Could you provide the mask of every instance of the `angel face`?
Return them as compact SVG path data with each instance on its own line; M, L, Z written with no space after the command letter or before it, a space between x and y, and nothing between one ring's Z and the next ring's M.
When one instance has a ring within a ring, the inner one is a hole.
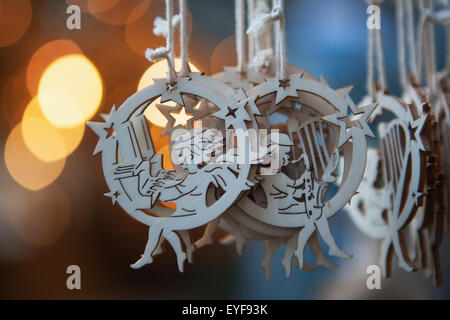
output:
M270 138L270 145L268 145L268 151L267 155L270 159L270 171L274 174L280 172L282 167L287 166L290 162L290 156L291 148L293 144L289 136L282 133L272 134Z

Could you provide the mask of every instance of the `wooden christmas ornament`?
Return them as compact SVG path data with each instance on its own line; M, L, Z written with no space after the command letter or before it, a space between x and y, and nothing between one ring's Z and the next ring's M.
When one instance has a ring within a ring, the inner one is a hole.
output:
M173 48L171 0L167 0L167 18L169 29L168 44L166 48L152 50L147 54L153 59L164 57L168 62L169 70L167 79L155 79L155 83L137 92L127 99L117 110L113 107L103 123L90 122L88 124L100 138L93 154L101 152L104 176L110 191L106 195L112 199L113 204L118 203L130 216L149 227L148 241L143 256L131 267L138 268L153 261L152 256L162 239L167 240L176 253L179 271L183 271L183 266L186 256L190 262L194 249L189 234L189 230L203 225L217 218L235 202L244 190L248 189L252 184L247 180L251 163L225 162L223 158L233 154L233 148L238 148L246 142L238 138L230 148L226 149L222 141L214 139L218 137L217 131L228 129L245 133L247 129L246 121L250 120L253 115L246 102L241 102L239 96L230 88L218 81L199 74L193 74L186 69L178 75L173 71L173 61L169 54ZM151 136L143 113L158 97L162 103L158 107L168 120L162 134L170 134L171 140L170 148L175 170L164 170L162 164L162 155L155 152ZM216 189L220 190L220 196L212 202L208 195ZM189 119L180 119L175 116L177 112L189 114ZM169 208L166 203L176 204L176 209ZM184 54L183 64L187 66L187 56ZM169 101L176 106L163 105Z

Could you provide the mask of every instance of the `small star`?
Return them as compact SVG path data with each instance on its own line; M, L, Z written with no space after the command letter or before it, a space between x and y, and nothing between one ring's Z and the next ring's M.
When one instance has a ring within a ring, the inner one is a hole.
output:
M228 105L227 109L228 107L228 113L226 114L227 118L229 116L231 116L236 119L236 115L235 114L238 108L230 108Z
M358 108L351 104L347 104L347 106L337 113L325 116L323 119L324 120L340 127L339 140L339 146L342 146L347 140L351 138L351 133L350 128L357 124L358 124L360 129L362 129L365 135L374 138L374 135L367 123L367 120L375 109L378 104L371 104L366 106L362 106Z
M93 153L94 155L104 150L104 146L108 144L108 138L112 136L114 132L113 126L115 119L116 110L114 104L112 108L108 115L102 114L102 118L106 121L104 122L87 122L87 125L95 132L99 139Z
M408 128L410 135L411 139L415 139L416 132L418 128L418 127L413 128L412 124L410 123L408 123Z
M187 126L187 124L188 120L194 117L193 115L189 114L186 113L185 108L182 108L180 112L178 114L176 113L170 113L173 117L175 120L175 124L174 122L173 127L175 127L179 125L186 126Z
M113 129L113 125L112 123L110 127L105 127L104 129L107 133L106 137L104 138L106 139L110 138L115 132L114 127Z
M111 198L112 200L112 204L115 205L115 202L116 204L118 198L121 194L117 191L116 190L113 194L113 192L105 193L104 195Z
M166 91L162 93L160 100L161 103L163 103L170 100L174 101L180 105L184 105L184 102L181 93L185 85L189 82L189 78L177 78L177 82L172 85L168 83L166 78L162 78L164 79L154 79L155 83L155 84L159 85L163 89Z
M424 195L424 193L422 192L414 192L413 191L412 196L415 202L416 206L419 206L420 204L420 200Z
M425 130L424 125L430 122L426 121L429 119L428 114L419 115L415 106L410 104L406 115L406 119L408 123L408 128L410 135L411 141L416 141L419 150L425 151L427 149L424 144L421 136L422 134L422 130ZM426 140L425 144L427 144Z
M279 80L279 87L285 89L289 87L290 85L290 80L288 79L284 80Z

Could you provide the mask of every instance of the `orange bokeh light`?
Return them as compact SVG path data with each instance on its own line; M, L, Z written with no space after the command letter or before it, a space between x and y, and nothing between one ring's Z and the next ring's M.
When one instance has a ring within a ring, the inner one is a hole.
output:
M161 1L153 1L143 14L141 9L136 8L136 10L131 13L125 27L125 39L129 47L136 53L141 56L145 56L145 50L150 47L154 48L165 45L166 41L164 37L153 35L154 21L157 16L162 17L164 20L166 16L164 3ZM190 36L192 28L192 17L189 9L187 13L188 23L188 37ZM174 41L177 45L179 42L179 28L176 28L174 34ZM174 9L174 14L178 13L176 5ZM175 54L178 54L178 48L176 48ZM142 31L146 29L146 33ZM137 19L138 15L140 19Z
M76 43L70 40L55 40L49 42L45 44L37 50L35 52L29 62L27 68L26 76L27 86L31 95L33 96L37 94L40 78L41 80L42 75L48 66L57 59L63 56L73 54L81 54L83 53Z
M123 25L134 22L142 16L146 11L150 5L151 0L124 0L112 1L117 3L113 6L108 8L110 9L102 10L108 7L108 5L104 0L97 4L92 1L88 1L89 12L97 19L105 23L113 25Z
M32 15L32 7L29 0L0 0L0 47L9 46L15 43L22 38L31 23Z
M35 191L43 188L54 182L63 170L65 163L65 159L53 162L46 162L42 161L33 155L24 142L22 134L21 124L19 124L11 131L6 142L4 153L6 168L13 179L22 186L27 189Z
M75 150L79 145L84 134L85 128L84 124L75 127L67 128L61 128L53 126L47 119L42 112L39 105L38 99L35 97L29 103L24 113L22 120L22 130L23 138L27 146L34 155L40 159L47 162L51 162L65 158Z
M237 66L236 47L236 37L233 35L226 38L219 43L214 50L211 56L210 65L212 75L213 74L223 71L224 66Z

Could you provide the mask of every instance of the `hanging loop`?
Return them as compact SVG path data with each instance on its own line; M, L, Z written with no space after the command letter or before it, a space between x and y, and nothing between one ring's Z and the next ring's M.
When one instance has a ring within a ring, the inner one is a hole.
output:
M176 82L176 74L174 68L174 54L173 50L174 44L173 35L174 31L173 16L173 0L166 0L166 19L167 23L166 42L166 47L162 47L155 49L147 48L145 54L146 58L152 62L155 62L161 59L166 59L168 66L168 72L167 79L170 86L174 85ZM161 32L164 34L165 32L156 26L157 32ZM158 22L157 25L161 28L162 23Z
M386 87L385 65L384 60L382 39L381 30L374 28L372 29L368 29L368 43L367 84L367 90L372 98L373 101L376 101L376 95L377 89L384 91ZM376 55L377 67L378 85L378 89L374 80L375 55ZM366 0L364 1L370 5L380 5L383 0Z

